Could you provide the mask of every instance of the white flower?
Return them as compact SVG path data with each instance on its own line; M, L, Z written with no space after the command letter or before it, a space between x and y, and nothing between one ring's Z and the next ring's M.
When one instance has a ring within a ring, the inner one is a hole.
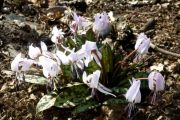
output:
M154 104L155 104L156 100L156 96L158 95L158 92L164 90L165 86L165 82L164 77L161 75L162 74L156 71L154 71L150 73L148 77L148 81L149 89L153 91L154 93L152 97L151 103Z
M143 33L140 33L138 36L135 46L135 50L137 50L137 54L134 60L135 62L138 61L144 57L144 55L148 53L148 50L150 46L150 38L146 38L148 37Z
M58 50L57 49L56 54L58 58L62 63L62 64L67 65L68 65L70 61L68 57L69 56L66 56L65 52L63 52Z
M73 18L76 23L80 29L85 29L83 28L87 27L88 23L87 25L87 21L84 17L78 16L74 11L73 16Z
M76 21L72 21L72 23L70 25L70 29L73 33L77 33L78 29L78 23L77 25Z
M89 86L90 88L94 89L94 88L101 92L105 94L108 94L113 96L116 97L114 94L110 93L111 91L111 90L107 88L100 83L99 84L100 74L101 74L100 70L95 70L97 71L93 72L94 73L87 76L87 74L85 71L83 74L83 82Z
M128 90L125 95L125 98L129 101L127 102L136 103L140 103L141 101L140 85L140 80L135 80L133 77L133 80L131 84L131 86Z
M60 72L60 68L58 64L58 63L51 59L44 56L40 56L39 59L39 66L40 64L43 68L43 73L46 78L52 78L56 77L59 73Z
M29 47L29 49L28 54L31 59L36 59L40 54L41 56L41 51L39 47L33 47L32 43Z
M156 71L154 71L150 73L148 77L148 81L150 90L155 91L155 92L164 90L165 86L165 82L164 77L161 75L162 74Z
M56 44L62 43L62 42L64 38L64 34L66 33L62 32L62 29L58 29L57 26L54 26L52 32L53 37L52 35L51 40L51 41L55 43Z
M11 64L11 70L14 71L19 71L19 62L23 59L21 57L21 53L19 53L14 59Z
M95 20L93 24L93 30L95 33L96 34L99 36L104 37L110 33L111 29L111 25L109 21L108 14L105 12L101 13L100 15L100 13L96 14L94 18L95 18Z
M33 60L27 59L28 58L23 58L21 57L21 53L19 53L12 62L11 65L11 70L17 72L19 72L24 71L22 72L28 71L30 67L33 63Z
M138 36L135 46L135 50L136 49L138 53L143 54L147 54L148 52L148 50L150 46L150 38L146 38L148 37L143 33L140 33Z
M71 52L68 56L69 59L71 63L72 63L78 66L78 69L79 67L82 71L84 67L84 62L80 59L79 58L78 53L74 52Z
M97 47L96 42L86 41L86 42L83 46L82 44L82 48L78 51L79 57L85 57L86 58L85 61L85 66L88 66L89 62L91 62L93 59L94 58L97 64L101 67L101 65L100 61L102 58L102 56Z
M49 52L47 47L45 43L41 41L40 46L41 44L41 47L42 55L47 57L50 58L54 58L54 55L50 52Z

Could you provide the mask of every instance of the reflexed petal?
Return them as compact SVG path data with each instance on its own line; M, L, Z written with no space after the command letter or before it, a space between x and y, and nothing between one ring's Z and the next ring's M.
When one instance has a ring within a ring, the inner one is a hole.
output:
M34 62L33 60L27 59L25 58L19 62L19 67L21 67L21 71L28 71L30 67Z
M98 89L99 91L105 94L114 96L115 97L117 96L109 92L104 90L105 89L99 88Z
M39 47L33 47L32 44L29 46L29 49L28 54L31 59L35 59L36 58L40 55L41 55L41 52Z
M53 43L58 44L59 42L57 41L59 41L57 36L55 35L54 34L51 38L51 40Z
M100 70L95 70L97 71L93 72L93 75L92 80L90 84L90 87L93 88L98 88L98 86L100 75L101 74Z
M86 41L86 43L84 45L86 51L98 50L97 49L97 47L96 42Z
M150 46L150 39L148 38L147 37L144 33L140 33L138 37L135 45L135 49L136 49L138 53L143 54L149 53L148 52L148 50Z
M58 34L58 30L57 26L54 26L52 32L52 34Z
M39 59L39 66L40 64L43 68L43 73L45 77L49 78L50 77L54 77L58 75L60 71L60 69L58 63L51 59L43 56L40 56Z
M46 44L45 43L41 41L40 45L41 43L41 48L43 52L48 50Z
M106 91L111 92L113 91L104 86L100 83L99 82L99 86L97 87L99 87L105 90Z
M133 79L133 83L132 84L128 90L125 95L126 99L130 102L135 102L133 103L141 102L138 100L142 98L140 98L141 96L142 95L138 93L140 93L140 80L137 80Z
M82 70L84 69L84 62L81 60L80 60L76 62L76 64L78 67L79 68Z
M11 70L13 71L17 71L15 72L19 71L19 62L23 59L21 57L21 53L19 53L14 59L11 64Z
M56 52L57 57L59 58L62 63L62 64L67 65L68 65L70 61L68 57L68 56L65 55L65 53L58 50Z

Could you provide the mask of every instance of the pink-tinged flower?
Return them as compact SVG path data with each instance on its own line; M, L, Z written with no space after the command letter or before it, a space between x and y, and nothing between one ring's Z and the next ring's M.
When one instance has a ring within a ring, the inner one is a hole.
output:
M35 59L39 56L41 55L41 51L39 47L33 47L32 43L29 47L29 49L28 54L31 59Z
M163 91L165 87L165 82L164 78L161 73L157 72L158 71L154 71L150 73L148 77L148 81L149 89L153 91L154 92L151 103L154 104L156 100L156 98L158 91Z
M25 58L23 58L23 60L19 62L19 66L21 69L20 70L24 72L29 70L31 66L34 62L33 60Z
M66 33L62 32L62 29L58 29L57 26L54 26L52 32L53 37L52 35L51 40L51 41L55 43L55 44L59 44L63 42L64 38L64 34Z
M95 34L99 37L99 36L104 37L110 33L111 29L111 25L109 21L108 14L105 12L101 13L100 15L100 13L96 14L94 18L95 18L95 20L93 24L93 30Z
M76 34L78 30L78 23L77 25L76 21L72 21L72 23L70 25L70 30L73 31L71 32Z
M158 92L156 91L163 91L165 87L165 82L164 78L161 73L157 72L158 71L154 71L150 73L148 77L149 86L150 90Z
M72 64L74 64L79 68L82 70L84 69L84 63L79 57L77 52L71 52L68 56L68 58Z
M138 36L135 46L135 50L137 50L137 54L134 60L134 61L138 61L143 58L144 55L148 53L148 50L150 46L150 38L147 37L144 33L140 33Z
M82 45L82 48L78 51L77 52L79 55L79 57L85 57L85 66L88 66L89 62L91 62L93 59L94 57L94 59L99 66L101 67L100 59L101 60L102 59L102 55L99 51L97 47L96 42L86 41L84 45Z
M112 91L104 86L100 83L99 82L101 71L99 70L94 71L96 72L92 72L94 73L87 76L87 74L85 71L83 74L83 78L82 78L84 83L88 85L90 88L95 89L96 89L101 92L105 94L111 95L115 97L117 97L115 95L111 93Z
M74 11L73 16L73 18L78 27L78 29L83 29L88 26L87 21L84 17L80 16L78 16Z
M46 78L50 79L55 77L59 74L61 70L58 64L58 63L51 59L44 56L40 56L39 59L39 63L37 63L43 67L43 73Z
M11 70L17 72L21 72L22 71L23 72L28 71L30 67L33 63L33 60L28 59L26 58L22 58L21 53L19 53L12 62L11 65Z
M137 80L133 78L133 82L132 80L131 85L127 92L126 91L125 97L128 101L129 102L128 107L129 111L128 109L128 117L132 116L131 115L131 112L134 108L135 103L140 103L141 102L141 98L140 85L140 80Z

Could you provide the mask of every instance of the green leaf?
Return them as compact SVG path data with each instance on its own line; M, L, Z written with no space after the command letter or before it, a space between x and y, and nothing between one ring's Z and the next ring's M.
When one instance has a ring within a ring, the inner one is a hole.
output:
M108 72L112 72L113 68L113 53L109 45L107 44L103 46L102 51L102 65L105 71Z
M86 37L85 37L81 35L77 35L75 36L76 44L76 49L79 50L85 42L86 41Z
M73 116L74 114L75 116L79 113L94 109L100 106L102 104L100 103L99 103L95 101L94 101L91 99L90 99L86 101L81 103L81 104L74 108L73 112Z
M37 84L43 85L48 83L49 81L48 82L47 78L41 76L35 75L30 75L26 74L25 77L25 82L27 82ZM20 79L22 79L21 77Z
M108 99L108 100L103 102L103 105L108 105L119 104L126 103L128 102L124 99L126 98L121 98L123 97L119 98L114 98Z
M38 103L36 107L36 112L38 113L48 109L52 107L53 106L54 106L56 99L57 98L51 95L46 95L42 97Z
M92 61L89 63L87 68L85 68L85 70L87 73L91 73L91 74L95 71L99 69L101 69L97 63L93 60L94 61Z
M65 43L63 44L67 44L65 45L71 48L75 48L76 46L75 42L68 36L66 41L64 41Z
M86 100L84 99L90 94L88 90L87 85L86 85L82 83L74 82L76 83L66 84L68 85L64 87L60 90L62 91L59 96L58 96L56 101L55 104L56 107L65 108L70 108L78 105L82 102Z
M96 40L94 32L93 33L92 29L89 29L86 33L87 40L91 41L95 41Z

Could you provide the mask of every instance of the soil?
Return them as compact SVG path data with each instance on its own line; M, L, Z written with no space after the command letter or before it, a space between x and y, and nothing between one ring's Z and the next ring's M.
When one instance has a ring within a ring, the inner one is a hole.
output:
M20 2L13 2L18 0L8 1L10 0L1 0L4 5L0 5L0 72L0 120L42 120L71 119L72 116L68 110L53 108L44 112L45 113L36 114L36 104L46 91L46 86L35 85L28 83L21 83L17 88L14 83L15 76L9 74L10 68L10 63L17 54L19 52L27 53L28 47L31 43L39 44L39 41L45 41L48 45L52 45L49 34L53 25L59 25L63 27L65 31L68 29L67 24L59 22L59 18L56 22L47 20L42 18L46 17L45 11L49 8L53 6L55 0L39 0L42 2L37 2L33 0L27 0L33 2L28 2L25 0L19 0ZM114 29L116 34L112 35L110 39L117 41L123 41L122 43L136 40L133 38L129 39L125 38L127 27L131 30L134 36L141 32L146 32L151 39L151 42L157 46L166 50L180 54L180 2L177 0L151 0L148 2L138 0L134 2L130 0L85 0L91 3L85 4L84 0L68 1L60 3L68 6L73 10L75 10L80 14L87 17L93 18L94 14L104 11L108 12L112 11L116 20L113 23ZM155 50L150 49L149 56L153 59L149 65L149 67L153 65L163 64L164 68L163 72L166 79L166 90L162 94L161 102L157 105L153 106L144 104L138 105L140 111L131 119L154 120L179 120L180 118L180 58L167 55ZM85 120L93 119L98 120L123 120L128 119L125 117L124 110L126 105L114 105L110 106L103 106L97 109L83 113L72 119ZM127 47L122 46L122 47L126 54Z

